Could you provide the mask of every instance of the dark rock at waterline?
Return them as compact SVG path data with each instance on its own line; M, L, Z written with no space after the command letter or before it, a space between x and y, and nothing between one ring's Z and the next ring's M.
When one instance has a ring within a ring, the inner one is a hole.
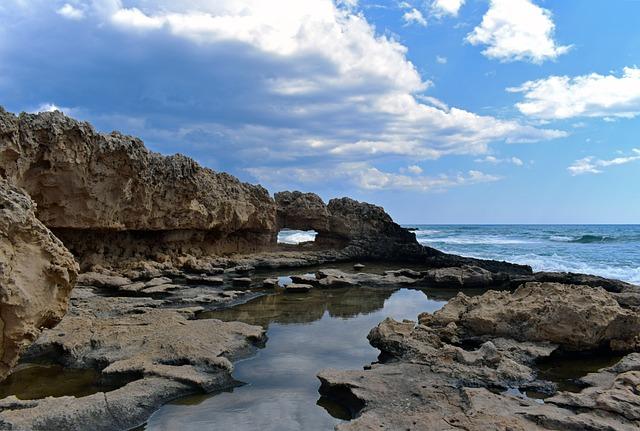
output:
M610 292L620 293L625 292L632 292L638 290L638 286L633 285L622 281L610 279L598 276L582 274L561 272L538 272L534 274L535 281L544 282L554 282L577 285L584 285L594 287L600 287Z
M233 286L246 288L251 286L252 282L252 279L247 277L237 277L231 279Z

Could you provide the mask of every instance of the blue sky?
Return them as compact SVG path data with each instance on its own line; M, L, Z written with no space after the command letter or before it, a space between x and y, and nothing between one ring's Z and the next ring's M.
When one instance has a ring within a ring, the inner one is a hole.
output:
M265 185L272 192L288 189L314 191L326 199L345 195L382 205L401 223L640 223L640 29L640 0L423 0L417 1L319 0L4 0L0 3L0 103L12 112L59 109L76 118L90 121L101 131L117 130L142 137L150 149L166 154L181 152L216 170L228 171L244 180Z

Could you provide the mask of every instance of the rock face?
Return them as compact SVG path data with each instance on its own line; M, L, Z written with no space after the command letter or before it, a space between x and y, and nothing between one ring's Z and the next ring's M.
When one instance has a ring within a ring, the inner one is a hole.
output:
M325 232L329 230L329 213L325 204L319 196L313 193L304 193L297 191L290 192L287 191L276 193L274 197L277 207L277 220L278 230L285 228L297 230L314 230L318 232Z
M0 342L0 380L4 379L16 363L22 351L37 338L42 328L55 326L66 313L70 291L75 283L78 269L73 257L63 245L35 216L36 207L32 200L17 188L0 178L0 331L2 335Z
M613 297L603 289L584 286L565 285L556 283L538 283L532 282L524 285L512 293L508 292L489 291L483 295L471 298L461 293L453 299L442 309L432 315L425 315L421 323L427 323L431 326L444 327L452 323L468 337L473 335L511 338L521 341L541 341L554 343L568 350L588 350L602 347L617 350L633 350L640 349L640 314L621 307Z
M45 225L59 233L65 243L82 254L92 251L105 254L135 254L151 244L159 248L159 243L190 244L193 250L197 244L209 251L254 251L273 242L275 231L275 204L264 188L243 183L228 174L214 172L181 155L167 157L148 151L139 139L117 133L99 134L87 123L78 122L58 112L14 115L0 109L0 174L27 191L38 204L37 216ZM103 248L86 249L87 232L92 242L98 242Z
M327 370L320 373L321 393L347 407L356 419L336 426L339 431L372 430L440 430L463 429L471 431L498 430L640 430L640 355L632 352L614 366L580 379L583 389L578 392L555 391L555 385L539 378L534 367L536 360L550 356L554 352L567 349L586 349L624 339L626 348L638 350L640 346L628 341L637 336L637 316L620 307L610 294L601 288L557 284L531 283L513 293L489 292L475 299L460 295L434 314L422 314L418 322L385 320L369 333L370 344L382 350L384 361L359 371L341 371ZM518 395L514 388L524 392L531 390L554 395L542 402Z
M311 193L296 192L278 192L275 197L277 206L278 220L278 229L287 228L303 230L314 230L318 232L315 243L318 248L340 250L339 260L375 259L420 263L432 268L449 268L454 271L463 266L467 267L462 284L469 288L482 278L487 282L483 286L505 283L512 277L532 276L531 267L501 262L476 259L446 254L432 248L422 246L417 241L414 233L395 223L382 207L348 198L332 199L326 206L318 195Z

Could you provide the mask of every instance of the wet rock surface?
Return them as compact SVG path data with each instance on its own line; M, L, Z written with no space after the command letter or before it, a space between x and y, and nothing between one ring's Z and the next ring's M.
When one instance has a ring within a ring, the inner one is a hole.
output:
M0 373L0 380L4 379L17 362L20 355L40 334L41 329L55 326L63 317L67 309L69 295L75 283L78 268L71 254L64 246L35 216L36 207L32 200L22 191L0 178Z
M637 353L628 354L616 365L586 376L581 381L585 388L576 393L556 392L553 383L539 379L535 370L535 362L565 348L584 349L616 340L626 340L624 346L638 350L638 345L628 342L631 335L626 326L615 323L617 319L629 317L608 292L598 288L541 283L524 286L514 293L492 292L471 299L460 295L434 314L422 314L418 322L386 320L371 331L369 341L383 352L384 361L360 371L324 371L319 374L322 393L349 407L355 419L336 428L340 430L406 429L413 430L446 430L455 429L478 430L634 430L640 428L638 377L639 357ZM515 395L511 388L554 394L543 402ZM572 323L578 314L586 316L575 324L582 330L575 330ZM516 331L514 316L523 320Z
M74 289L69 312L56 328L45 331L23 356L25 361L52 361L73 369L97 369L105 380L121 380L127 383L113 390L80 397L60 397L35 400L20 400L12 396L0 401L0 424L6 428L24 430L69 430L86 429L109 430L128 429L142 423L155 410L168 401L196 392L209 392L231 387L236 384L231 377L232 362L249 354L264 341L264 328L237 322L224 322L212 319L194 319L195 314L203 310L203 305L231 303L235 298L250 294L230 291L217 287L167 283L172 279L156 278L137 283L149 286L137 292L140 296L132 297L112 296L113 288L126 290L132 281L122 276L100 277L98 273L80 276L83 285ZM172 286L183 291L167 295L162 286Z

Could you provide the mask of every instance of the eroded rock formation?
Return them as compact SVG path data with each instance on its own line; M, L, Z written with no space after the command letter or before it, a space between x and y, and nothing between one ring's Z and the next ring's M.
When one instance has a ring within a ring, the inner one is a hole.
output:
M581 379L582 390L576 393L560 391L542 402L518 395L513 389L554 394L554 384L539 378L534 366L535 361L565 349L588 349L598 346L611 346L621 339L628 350L638 350L640 346L632 341L637 337L637 315L619 306L610 294L602 289L583 286L531 283L512 294L504 292L489 292L475 299L460 295L434 314L422 314L418 322L385 320L370 332L369 341L385 354L385 362L368 367L362 371L324 371L319 374L323 393L351 409L355 419L336 428L342 431L382 429L440 430L463 429L472 431L489 430L634 430L640 428L640 355L632 352L614 366Z
M460 293L440 310L433 315L427 314L421 317L420 322L435 327L445 327L450 324L454 324L463 337L478 336L503 337L524 341L552 342L568 350L585 350L601 348L616 350L640 350L640 314L628 309L622 308L612 295L598 287L579 286L554 283L538 283L532 282L522 286L512 293L506 292L490 291L480 296L470 297Z
M73 292L70 310L57 327L44 332L25 354L25 359L33 361L53 361L72 368L92 368L100 371L102 380L123 382L119 388L77 398L69 396L31 400L21 400L13 396L0 400L0 428L19 430L71 430L90 429L100 431L130 429L143 423L153 411L171 400L190 394L227 389L237 384L231 376L233 368L232 362L251 353L256 346L264 341L265 329L238 322L226 322L210 319L194 319L194 314L203 308L193 306L181 308L183 297L163 300L147 297L106 297L99 294L104 288L92 285L77 287ZM210 288L210 294L223 293L220 288ZM83 282L95 284L88 276ZM102 282L119 283L115 278Z
M167 157L148 151L139 139L117 133L99 134L88 124L71 119L58 112L14 115L0 109L0 174L27 191L38 204L37 216L47 226L56 232L77 255L108 255L112 258L138 254L142 256L188 252L194 254L255 251L272 244L275 232L275 203L264 188L243 183L231 175L214 172L181 155Z
M21 352L37 338L42 328L55 326L62 318L67 310L69 295L75 283L78 269L73 257L63 245L35 216L36 207L32 200L17 188L0 178L0 332L2 336L0 340L0 380L4 379L17 361Z

